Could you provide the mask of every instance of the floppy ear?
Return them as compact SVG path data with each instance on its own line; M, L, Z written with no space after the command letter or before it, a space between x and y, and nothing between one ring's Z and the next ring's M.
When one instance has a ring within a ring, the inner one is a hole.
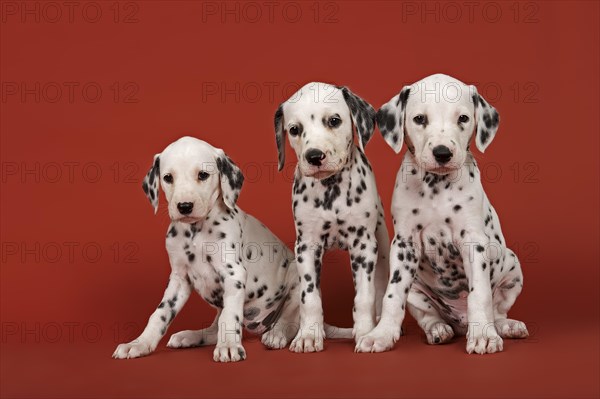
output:
M376 112L372 106L361 98L356 95L346 87L338 87L342 92L342 93L346 103L350 110L353 123L358 136L360 149L364 151L364 148L373 135L375 123L375 116Z
M159 202L160 168L160 154L155 154L153 164L144 179L143 178L142 187L147 197L154 208L155 215L156 214Z
M219 155L217 158L217 168L220 174L220 184L224 202L229 209L234 209L239 196L244 179L244 177L239 167L221 150L219 150Z
M281 104L276 111L274 117L274 124L278 154L278 169L280 172L283 168L285 161L285 130L283 126L283 104Z
M476 146L482 154L494 138L499 126L499 115L495 108L486 102L483 97L479 95L475 86L471 86L473 91L472 99L474 104L476 124Z
M383 104L377 113L376 119L379 129L382 134L384 139L393 149L397 153L399 153L403 144L404 134L405 114L407 101L410 94L411 86L404 86L398 95L394 96L390 101L385 104Z

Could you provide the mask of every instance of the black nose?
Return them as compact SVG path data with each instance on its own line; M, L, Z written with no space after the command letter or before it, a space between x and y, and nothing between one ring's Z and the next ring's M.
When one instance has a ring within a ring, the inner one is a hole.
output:
M318 149L310 149L305 152L305 157L308 163L314 166L321 166L322 161L325 159L325 153Z
M434 157L437 162L442 165L447 163L448 162L449 162L453 155L449 148L445 146L441 145L434 147L432 151Z
M189 202L183 202L177 204L177 207L179 211L182 215L187 215L191 213L193 209L193 203Z

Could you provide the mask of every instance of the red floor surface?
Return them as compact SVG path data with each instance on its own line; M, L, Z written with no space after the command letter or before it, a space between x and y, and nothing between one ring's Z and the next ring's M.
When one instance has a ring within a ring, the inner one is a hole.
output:
M116 345L108 340L83 345L51 344L14 345L3 347L1 361L1 397L88 398L113 397L182 398L188 397L257 398L283 397L340 398L444 397L469 398L539 397L546 398L593 398L599 396L598 326L593 324L560 325L546 322L540 324L530 323L532 334L529 340L505 341L505 352L487 356L467 355L464 350L464 337L455 338L452 343L441 346L428 346L415 324L409 323L406 334L393 351L380 354L354 354L351 341L328 341L324 352L316 354L292 354L288 350L268 351L256 339L245 343L249 359L238 364L217 364L212 361L212 347L178 350L166 348L164 339L156 352L145 358L121 361L109 357Z

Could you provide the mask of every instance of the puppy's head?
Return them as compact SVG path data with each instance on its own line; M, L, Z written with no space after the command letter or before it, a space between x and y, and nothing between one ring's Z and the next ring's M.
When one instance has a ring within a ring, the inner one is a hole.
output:
M142 187L156 212L159 200L158 191L159 185L163 190L168 203L168 210L171 220L186 223L193 223L203 220L214 206L221 200L228 208L234 208L242 186L244 178L240 170L222 150L215 148L203 141L190 137L183 137L166 147L162 153L155 155L153 164L143 181Z
M478 94L475 86L465 84L447 75L435 74L404 88L401 92L381 107L377 114L377 123L386 142L398 153L402 146L403 140L406 139L408 148L414 155L419 165L428 171L439 174L445 174L460 168L466 160L470 139L476 130L476 146L483 153L495 136L499 122L499 113Z
M345 87L338 87L323 83L312 82L304 86L277 109L274 120L277 146L279 154L279 171L283 168L285 160L285 137L288 136L292 147L297 154L299 171L304 175L322 179L326 178L340 171L348 161L353 147L353 131L356 130L359 145L362 150L373 134L375 111L372 107Z

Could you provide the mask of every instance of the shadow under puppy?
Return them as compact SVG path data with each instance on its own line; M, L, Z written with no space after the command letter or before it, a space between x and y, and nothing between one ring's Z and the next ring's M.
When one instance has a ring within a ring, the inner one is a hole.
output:
M390 280L384 297L382 315L377 327L358 343L360 350L377 352L390 349L400 336L400 327L405 315L405 305L424 331L430 344L439 344L449 341L455 333L467 335L467 352L483 354L503 351L503 338L523 338L529 336L525 324L508 318L507 314L523 288L523 276L517 256L506 246L498 216L483 189L480 172L469 148L472 140L482 153L493 140L499 125L499 113L471 86L446 75L437 74L405 87L378 111L377 122L384 139L398 154L405 140L408 148L396 179L391 210L395 232L390 254Z
M153 165L143 181L143 188L156 212L159 200L158 189L162 187L168 202L168 211L171 221L166 238L166 246L172 271L163 298L140 336L132 342L119 345L113 354L114 358L134 358L147 355L154 350L194 289L211 305L217 309L217 315L210 327L199 330L182 331L171 336L167 346L174 348L182 348L216 344L213 356L215 361L226 362L246 359L246 353L242 343L242 327L262 336L262 342L267 346L275 349L284 348L299 329L299 279L293 253L258 220L242 211L236 204L244 179L242 172L224 152L203 141L189 137L184 137L169 145L163 152L155 156ZM350 331L327 326L330 333L342 338L351 336Z

